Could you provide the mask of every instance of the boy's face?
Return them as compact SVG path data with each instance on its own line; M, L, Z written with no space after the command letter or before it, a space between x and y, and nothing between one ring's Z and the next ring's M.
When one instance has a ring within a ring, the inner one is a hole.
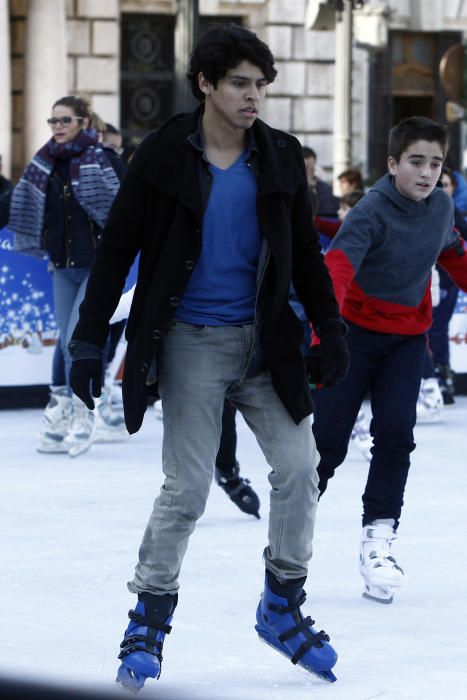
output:
M244 60L234 68L228 70L224 78L219 80L216 89L200 72L199 79L199 87L205 96L205 112L224 123L228 128L248 129L252 126L259 112L260 105L265 96L268 81L261 69L248 61Z
M389 172L394 176L395 186L402 196L419 202L431 194L439 179L444 156L441 146L437 141L431 142L420 140L411 144L402 154L398 163L389 155L388 164Z

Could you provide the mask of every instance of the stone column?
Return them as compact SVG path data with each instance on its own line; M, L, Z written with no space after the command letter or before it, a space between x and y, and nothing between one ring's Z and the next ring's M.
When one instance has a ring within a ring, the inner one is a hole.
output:
M335 31L336 50L335 57L335 88L334 111L334 138L333 161L333 187L335 195L339 195L340 190L337 176L351 165L351 122L352 88L352 18L353 0L344 0L344 8L341 16L337 16Z
M8 0L0 0L0 103L2 107L0 110L0 153L2 157L2 172L5 177L9 177L11 173L12 114L11 106L12 102L11 95L11 65L10 48L9 15Z
M66 72L67 64L66 31L66 15L65 0L29 0L27 22L25 56L24 128L25 150L25 158L27 162L34 154L50 137L51 133L46 121L50 114L53 103L61 97L67 94Z

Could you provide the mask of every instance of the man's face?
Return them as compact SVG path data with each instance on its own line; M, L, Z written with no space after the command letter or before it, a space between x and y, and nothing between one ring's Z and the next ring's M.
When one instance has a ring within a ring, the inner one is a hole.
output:
M315 177L315 168L316 160L314 156L310 156L304 159L305 167L307 178L308 184L313 184Z
M104 132L103 137L103 144L113 149L119 155L122 151L122 134L118 133L116 134L108 132Z
M230 129L247 129L252 126L258 114L261 103L265 96L268 81L261 69L248 61L244 60L234 68L227 71L226 76L218 81L216 89L200 72L199 79L199 87L205 96L205 113L216 119L217 123L221 122Z
M452 197L454 193L454 189L455 189L450 177L447 173L443 173L441 177L441 179L444 191L450 196Z
M415 201L421 201L430 195L436 185L439 178L444 157L440 144L436 141L432 142L420 140L411 144L402 154L398 163L390 156L388 160L389 172L394 176L395 186L401 195Z
M342 196L351 192L355 189L355 186L345 178L339 178L339 183L341 192L341 196Z

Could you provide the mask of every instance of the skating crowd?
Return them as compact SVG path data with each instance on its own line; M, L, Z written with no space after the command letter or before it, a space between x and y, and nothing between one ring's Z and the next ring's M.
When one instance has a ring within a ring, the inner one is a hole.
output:
M447 167L450 155L446 127L416 114L393 126L388 137L388 172L370 185L356 166L339 174L340 196L336 197L318 164L316 150L265 124L258 115L267 87L277 76L269 46L243 27L218 25L203 34L190 57L188 80L201 106L191 114L177 115L144 139L126 163L120 131L97 116L82 96L59 97L47 115L52 137L34 156L15 187L0 174L0 223L12 229L16 252L48 259L60 340L55 347L49 395L36 450L79 457L97 442L120 442L139 429L148 405L163 423L162 467L165 479L143 536L134 578L127 586L138 597L119 652L118 682L133 691L161 673L162 649L178 600L178 577L190 536L203 512L213 478L242 512L260 518L260 500L249 480L242 475L236 455L235 413L239 410L255 434L270 469L269 535L264 551L265 581L256 616L256 630L260 638L304 668L332 682L337 655L327 634L301 613L319 497L333 498L328 483L353 444L370 464L364 493L360 563L365 598L391 604L405 577L394 551L414 441L414 424L448 419L443 407L455 403L455 378L449 363L449 326L459 289L467 290L467 186L460 171ZM126 277L137 259L137 283L124 294ZM118 348L126 345L123 384L116 377L121 364ZM368 418L362 406L367 398L372 413Z

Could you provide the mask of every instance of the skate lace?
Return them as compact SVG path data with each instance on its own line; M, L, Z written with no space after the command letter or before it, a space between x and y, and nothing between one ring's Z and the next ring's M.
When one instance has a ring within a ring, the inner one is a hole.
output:
M396 568L402 571L395 558L391 553L391 544L397 537L396 533L388 531L384 536L372 536L367 540L364 555L373 568L377 568L387 566Z
M309 616L300 620L297 624L278 636L280 642L287 641L302 632L306 638L291 658L291 662L295 665L309 649L315 646L319 648L323 646L322 641L329 642L331 638L322 630L316 633L311 632L310 627L316 623ZM268 609L280 615L297 612L306 599L306 594L303 590L297 601L286 606L278 605L272 603L268 604Z

